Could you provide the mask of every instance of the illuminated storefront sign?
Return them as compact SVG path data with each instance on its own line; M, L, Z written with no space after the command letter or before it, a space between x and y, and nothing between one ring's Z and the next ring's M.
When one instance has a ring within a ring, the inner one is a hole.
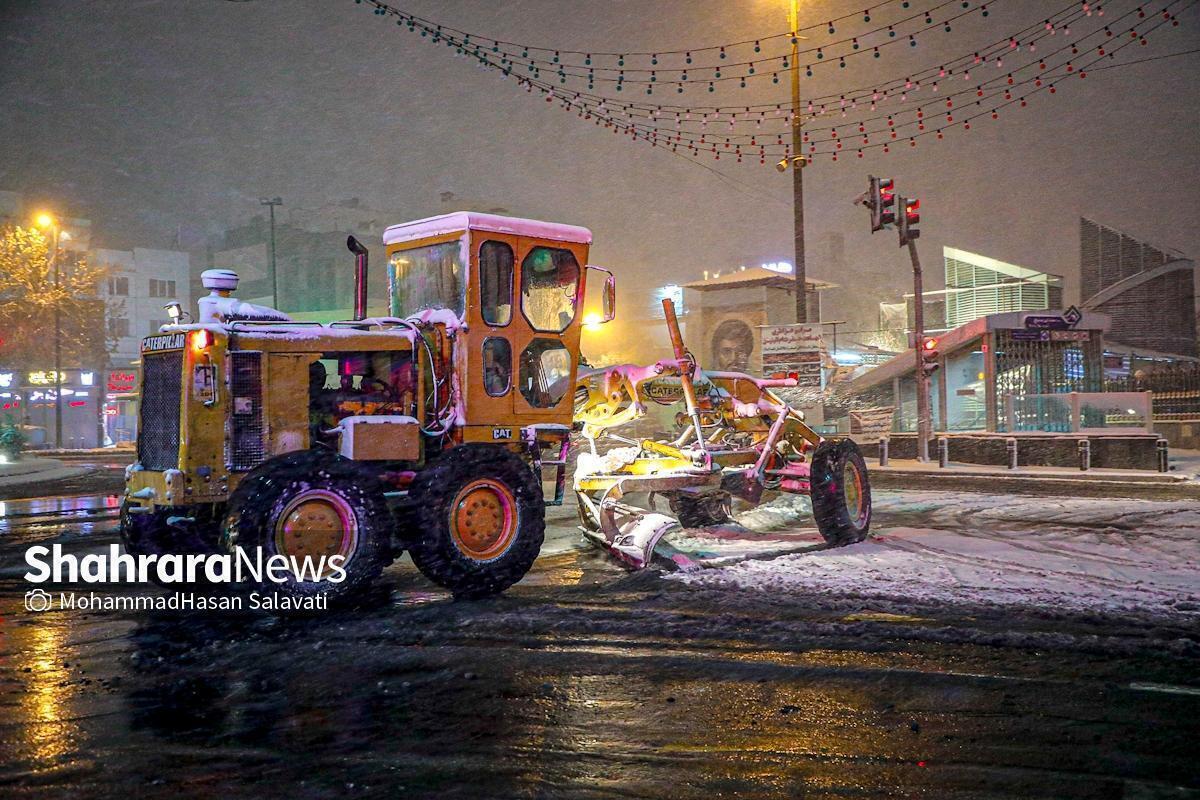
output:
M130 393L136 391L137 379L137 372L121 370L109 370L106 385L107 391L111 393Z
M67 381L67 372L61 372L57 373L52 370L42 370L28 373L27 380L30 385L52 385L58 383Z

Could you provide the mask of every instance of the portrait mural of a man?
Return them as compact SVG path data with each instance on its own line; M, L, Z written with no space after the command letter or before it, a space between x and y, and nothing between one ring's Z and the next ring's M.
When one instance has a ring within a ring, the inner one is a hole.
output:
M739 319L726 319L716 326L711 339L711 368L720 371L750 372L751 360L755 347L754 333L749 324Z

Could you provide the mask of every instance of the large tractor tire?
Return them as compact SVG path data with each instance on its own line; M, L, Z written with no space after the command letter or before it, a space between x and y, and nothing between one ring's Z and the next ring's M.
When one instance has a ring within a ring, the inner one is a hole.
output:
M428 578L462 598L478 598L498 594L523 578L540 552L544 540L545 508L541 483L529 465L513 453L499 446L466 444L452 448L417 476L410 487L410 529L405 535L409 552L418 569Z
M136 558L143 555L209 555L219 553L219 525L191 508L160 509L146 513L131 513L132 504L126 499L120 508L120 539L126 553ZM166 588L183 588L184 584L159 581L156 568L148 570L148 578ZM184 521L189 517L194 521Z
M223 527L223 543L228 552L239 546L254 560L256 548L262 548L263 562L275 555L301 560L307 555L315 566L322 557L342 556L345 576L339 583L329 578L338 576L326 566L321 580L313 580L311 571L302 578L293 574L285 582L275 583L264 574L261 589L294 598L326 596L332 599L350 596L373 581L392 560L390 539L393 521L380 480L357 464L328 451L308 450L286 454L263 463L241 481L230 498Z
M828 545L837 546L863 541L868 533L872 509L870 487L865 462L857 446L850 439L823 442L816 450L812 458L810 473L810 490L814 517L820 532Z
M732 521L732 498L729 492L719 491L700 495L678 492L669 498L670 507L673 514L684 528L696 528L724 524Z

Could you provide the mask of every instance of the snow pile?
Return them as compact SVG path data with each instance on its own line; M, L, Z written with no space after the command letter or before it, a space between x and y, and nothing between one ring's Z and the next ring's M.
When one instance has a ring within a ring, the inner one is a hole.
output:
M1200 618L1200 510L1194 503L1070 498L1044 498L932 492L878 492L872 537L864 543L838 549L810 549L769 560L746 560L736 564L668 577L691 584L761 590L773 593L815 593L912 600L979 603L1052 609L1142 613ZM795 534L812 524L800 519Z

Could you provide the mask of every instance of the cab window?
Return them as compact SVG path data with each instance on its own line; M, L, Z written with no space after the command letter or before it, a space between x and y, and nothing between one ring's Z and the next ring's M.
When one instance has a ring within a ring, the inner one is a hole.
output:
M539 408L549 408L557 405L569 388L571 369L570 351L557 339L536 338L521 352L519 373L520 391L530 405Z
M522 311L535 330L558 333L564 331L575 318L581 269L571 250L538 246L532 249L521 262L521 277Z
M390 313L395 316L408 316L427 309L442 308L452 310L461 320L465 305L460 241L455 241L397 251L389 258L388 273L391 302Z
M486 241L480 248L479 260L481 311L484 322L489 325L498 326L508 325L512 318L514 255L512 248L506 243L494 241Z
M510 343L507 339L492 337L485 340L483 344L483 379L485 390L489 396L497 397L505 395L510 389L512 377L512 352Z

